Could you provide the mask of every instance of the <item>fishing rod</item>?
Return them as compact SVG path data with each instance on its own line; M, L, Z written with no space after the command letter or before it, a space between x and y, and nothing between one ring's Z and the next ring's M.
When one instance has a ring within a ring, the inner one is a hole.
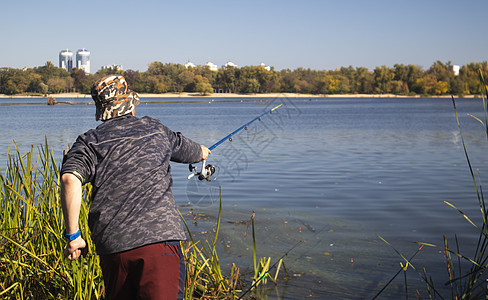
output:
M189 169L191 173L187 178L190 179L197 175L199 180L204 180L210 181L210 177L215 173L215 166L210 164L206 165L206 160L202 161L201 171L197 173L197 168L191 164L189 165ZM252 123L257 120L261 120L261 118L267 114L272 114L272 112L282 106L282 104L280 104L265 112L243 125L226 136L208 148L210 150L212 150L227 140L232 141L232 136L234 135L243 129L247 130L247 126L248 126Z

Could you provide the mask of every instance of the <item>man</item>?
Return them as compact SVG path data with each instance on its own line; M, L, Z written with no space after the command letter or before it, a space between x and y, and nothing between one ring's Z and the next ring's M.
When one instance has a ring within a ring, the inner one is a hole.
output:
M64 253L69 260L77 260L86 244L80 234L78 222L82 196L82 185L90 182L93 186L89 220L91 235L99 255L104 279L107 299L182 299L184 291L185 268L179 241L186 238L172 193L172 181L169 160L182 163L193 163L206 159L211 150L167 128L157 120L149 117L137 118L134 111L139 102L138 94L128 89L125 79L118 75L111 75L98 80L92 87L91 94L96 106L96 119L104 122L97 127L79 136L64 158L61 171L61 199L65 221L67 243Z

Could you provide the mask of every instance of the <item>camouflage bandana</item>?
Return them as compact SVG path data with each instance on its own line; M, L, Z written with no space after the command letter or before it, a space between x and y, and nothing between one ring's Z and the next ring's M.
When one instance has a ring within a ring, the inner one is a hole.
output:
M130 90L124 77L119 75L109 75L95 82L91 89L91 94L96 106L96 120L104 121L109 119L128 114L135 109L135 108L139 103L139 97L137 93Z

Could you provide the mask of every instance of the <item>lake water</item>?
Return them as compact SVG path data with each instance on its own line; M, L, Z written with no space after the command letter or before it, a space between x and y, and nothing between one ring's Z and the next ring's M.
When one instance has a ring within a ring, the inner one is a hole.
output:
M477 221L480 215L473 181L470 175L451 99L343 99L321 98L307 99L281 98L259 101L227 99L197 98L191 103L179 103L177 99L143 99L136 112L138 116L148 115L158 118L167 126L209 147L232 131L270 108L282 103L283 107L255 122L229 141L215 148L208 162L217 166L218 173L214 182L187 180L189 166L173 164L174 193L181 210L195 234L204 236L215 224L219 206L219 187L221 188L223 208L219 255L224 267L236 262L243 272L252 270L252 239L247 224L254 210L258 256L269 257L274 264L282 255L291 278L280 280L279 285L268 292L269 299L299 299L307 297L321 299L371 299L395 274L403 261L394 250L377 236L382 237L405 256L410 257L419 247L412 240L442 245L444 233L453 245L457 233L464 254L472 255L478 236L476 230L454 209L443 202L451 202ZM45 100L19 99L0 99L0 158L3 168L7 150L15 141L23 152L43 142L45 135L59 158L80 133L96 126L93 104L44 106ZM457 106L471 162L486 182L488 168L486 159L487 141L482 125L466 113L485 119L481 99L457 99ZM448 279L441 249L424 247L412 262L419 272L424 266L442 293L449 297L443 285ZM404 297L404 279L402 274L383 292L380 299ZM426 287L412 268L407 271L409 294L414 295L416 288L425 296Z

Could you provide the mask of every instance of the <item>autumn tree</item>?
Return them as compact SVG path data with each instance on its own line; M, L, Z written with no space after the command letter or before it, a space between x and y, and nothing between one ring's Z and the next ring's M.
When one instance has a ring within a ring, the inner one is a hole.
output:
M212 93L213 93L213 89L208 80L208 79L200 75L196 75L194 78L194 80L195 92L199 93L202 95L206 95Z
M33 69L35 73L40 74L44 82L51 78L65 78L69 76L70 74L63 68L56 67L52 62L48 61L44 66L37 67Z
M488 65L487 61L482 63L470 63L460 68L460 77L464 85L463 90L463 94L481 94L481 87L479 79L479 71L483 72L484 74L488 74Z
M219 69L215 77L215 87L225 92L231 92L233 93L237 91L238 84L237 79L237 68L233 67L226 67Z
M183 70L177 75L176 85L178 92L190 92L194 90L194 84L195 86L194 80L195 76L192 71L187 70ZM202 75L197 75L200 76Z
M333 70L314 70L309 68L285 69L280 71L265 68L261 65L239 67L229 66L213 71L206 66L198 66L187 68L180 64L156 62L150 63L146 72L106 69L100 70L93 74L88 74L75 67L69 74L65 69L56 67L49 61L43 66L29 69L0 68L0 93L8 94L31 93L56 93L73 90L84 93L88 93L92 83L103 76L110 74L124 74L130 88L140 93L193 92L208 94L214 90L241 93L268 93L275 92L317 94L360 94L389 93L405 95L480 94L479 71L488 73L488 66L487 62L469 64L461 67L458 76L454 74L451 62L443 63L437 60L426 72L419 66L398 64L391 68L386 66L376 67L372 72L364 67L343 67Z
M91 77L84 72L84 70L76 68L73 68L70 73L70 75L73 80L73 86L76 91L82 93L90 93L91 85L93 84L92 79ZM108 75L113 73L109 73L104 76Z
M376 85L375 88L374 92L378 94L391 93L392 91L392 79L393 81L395 75L392 69L388 68L388 67L384 65L380 67L376 67L374 71L374 77Z
M373 72L370 72L367 68L363 67L359 67L357 68L356 69L356 77L354 89L357 93L362 94L372 94L374 91L375 80Z
M15 94L24 93L28 88L30 84L30 78L33 74L30 72L26 72L19 69L7 68L3 68L0 72L0 92L6 94L11 95Z
M131 90L138 91L142 91L141 80L141 74L139 71L135 71L130 69L126 71L123 74L127 82L128 86Z

